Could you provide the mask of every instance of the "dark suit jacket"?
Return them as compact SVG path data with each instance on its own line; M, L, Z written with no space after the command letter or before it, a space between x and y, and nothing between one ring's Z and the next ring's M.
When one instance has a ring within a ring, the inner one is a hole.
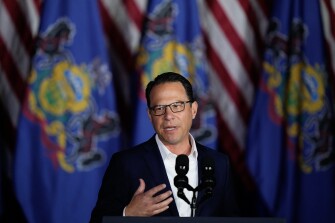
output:
M122 216L124 207L128 205L139 185L139 177L145 181L146 186L145 191L165 182L167 186L166 190L171 190L171 186L168 179L160 152L154 136L147 141L133 148L116 153L112 157L103 179L96 205L92 212L91 218L91 222L101 222L102 216ZM200 204L195 211L195 216L235 216L238 214L232 186L232 181L230 173L230 164L227 156L197 143L198 157L199 168L203 158L209 156L214 159L216 168L215 173L216 181L216 185L213 192L213 196ZM173 201L168 209L157 216L179 216L175 202ZM204 190L198 193L197 203L204 194ZM200 181L202 175L200 167L198 173Z

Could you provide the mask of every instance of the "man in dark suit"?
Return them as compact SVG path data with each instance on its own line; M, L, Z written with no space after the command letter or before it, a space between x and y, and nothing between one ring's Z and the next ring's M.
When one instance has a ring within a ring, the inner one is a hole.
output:
M236 216L238 212L233 190L228 157L222 153L217 152L196 142L190 132L192 121L197 114L198 104L194 99L192 86L188 80L181 75L172 72L168 72L157 76L154 81L149 82L146 89L146 95L149 118L155 130L156 134L147 141L131 149L122 151L114 154L111 159L103 180L96 205L92 212L91 222L101 222L102 216L191 216L192 210L189 204L177 196L177 189L174 183L176 157L184 153L189 159L188 184L194 189L201 184L202 169L201 164L206 157L211 157L215 164L215 186L211 197L200 203L200 199L205 195L204 190L197 192L197 203L194 216ZM190 202L193 196L193 192L185 189L185 196Z

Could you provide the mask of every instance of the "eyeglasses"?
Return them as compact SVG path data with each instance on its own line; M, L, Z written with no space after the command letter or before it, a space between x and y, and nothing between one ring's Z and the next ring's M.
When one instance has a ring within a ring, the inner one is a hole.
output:
M152 112L153 115L158 116L164 115L166 112L166 108L169 107L170 107L171 111L174 113L180 112L184 110L185 108L185 104L188 103L193 103L193 101L186 101L184 102L175 102L168 105L157 105L150 108L149 108Z

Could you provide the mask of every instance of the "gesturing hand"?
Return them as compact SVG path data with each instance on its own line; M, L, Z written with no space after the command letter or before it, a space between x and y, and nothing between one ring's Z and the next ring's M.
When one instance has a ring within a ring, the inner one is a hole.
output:
M170 190L163 193L159 195L155 196L154 195L165 188L166 186L165 184L161 184L148 190L149 191L144 192L145 188L145 183L143 179L139 179L140 184L133 196L132 199L128 205L125 210L125 216L144 216L149 217L160 213L168 209L170 207L168 206L174 198L170 197L172 193Z

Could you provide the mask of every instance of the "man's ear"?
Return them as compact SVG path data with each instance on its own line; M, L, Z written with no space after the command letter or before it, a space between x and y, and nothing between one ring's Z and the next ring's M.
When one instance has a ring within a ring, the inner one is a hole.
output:
M195 119L197 112L198 108L198 104L197 101L194 101L192 104L192 118Z

